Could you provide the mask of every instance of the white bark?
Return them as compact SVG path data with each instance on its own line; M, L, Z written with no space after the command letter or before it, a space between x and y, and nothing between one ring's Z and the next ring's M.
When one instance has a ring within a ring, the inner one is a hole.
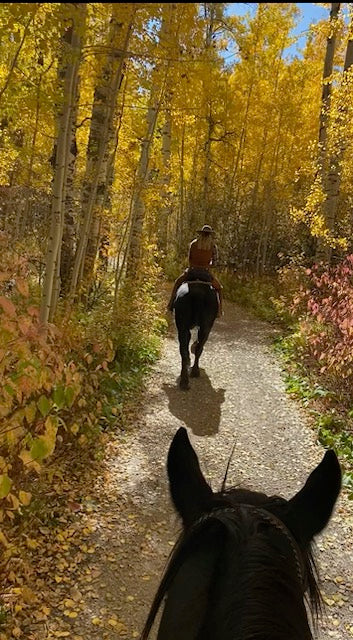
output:
M127 276L131 277L136 274L136 270L140 262L141 256L142 234L145 215L145 209L143 197L144 190L147 180L150 155L150 150L152 145L156 123L160 108L165 92L170 63L168 59L164 64L164 75L161 83L159 80L161 73L160 65L156 64L152 76L150 99L149 104L146 121L146 131L141 143L141 150L135 178L135 187L132 199L132 216L129 241L129 247L127 259ZM168 32L168 18L164 14L163 17L160 32L160 39L163 43ZM171 5L166 5L166 9L169 13L173 10Z
M63 229L64 213L64 201L65 181L69 156L70 132L70 121L74 89L78 72L79 60L80 40L74 26L73 28L71 42L67 47L67 57L63 87L63 103L58 121L59 122L53 184L51 222L46 260L46 269L43 287L40 314L40 321L45 326L54 313L56 300L58 296L54 295L54 284L58 266ZM79 7L80 23L86 9L86 5L82 3Z
M335 126L339 138L333 143L334 150L327 163L327 167L324 185L326 196L324 207L325 224L330 234L334 233L340 194L342 162L344 156L346 144L347 106L347 102L350 98L350 94L349 89L352 85L352 80L350 72L353 66L353 25L351 22L350 29L350 34L347 45L341 84L341 104L339 108L339 116L338 121ZM318 242L316 255L317 259L329 263L331 259L332 249L328 242L319 237Z
M144 220L145 208L143 198L143 191L145 186L149 163L150 151L153 139L159 108L158 103L148 107L147 118L147 131L141 143L141 152L138 166L132 205L132 221L130 233L129 252L127 264L128 275L132 275L135 271L136 267L140 261L141 253L142 232Z
M65 204L64 211L64 225L61 251L60 270L61 283L64 292L67 290L73 265L75 246L75 231L77 220L76 204L77 196L75 192L75 184L76 162L77 150L76 137L77 117L79 97L79 77L77 76L75 86L73 92L73 106L69 126L69 133L70 137L69 146L69 154L65 184L65 195L64 200Z
M127 28L123 51L117 56L115 52L110 62L111 68L109 73L108 64L103 74L105 84L108 89L108 93L106 139L102 143L105 147L102 161L102 165L99 169L99 173L100 177L96 192L92 215L92 218L86 251L83 276L87 283L92 279L95 261L99 244L99 230L101 226L100 222L108 184L110 169L110 161L112 154L112 145L114 141L114 130L113 126L115 114L117 98L122 82L124 70L125 58L125 54L127 50L131 32L132 24L130 23ZM104 94L103 86L98 93L99 98ZM120 38L117 37L116 48L119 48L119 42ZM97 124L98 136L100 131L99 123ZM118 65L114 72L114 67L118 59ZM109 81L109 74L111 78Z
M208 107L207 126L207 134L205 146L205 165L203 181L203 200L204 218L203 222L208 221L213 225L214 221L211 215L209 204L210 176L210 172L212 160L212 138L214 131L214 122L212 114L212 104L210 100Z
M170 110L168 108L166 112L164 125L162 131L162 155L163 169L161 179L161 208L158 220L158 226L159 230L158 237L158 247L166 253L168 241L168 221L171 210L170 195L169 190L171 177L170 170L171 148L172 123Z
M179 186L179 238L179 252L183 244L184 238L184 234L186 230L186 222L184 219L184 205L185 197L184 199L185 189L184 171L185 153L185 123L182 132L180 156Z
M340 191L342 162L346 146L345 131L345 126L347 123L347 112L346 101L348 98L347 85L349 81L348 76L348 71L353 65L353 39L349 39L347 46L342 83L342 90L343 94L342 99L343 104L340 110L340 117L337 126L338 131L342 132L340 138L336 143L336 147L335 152L331 155L329 163L326 184L325 220L326 226L330 232L333 232L337 215ZM331 252L330 247L327 247L325 257L329 260Z
M331 94L333 65L336 41L336 30L341 3L331 3L330 20L330 32L327 40L323 74L323 78L322 99L320 117L319 140L319 159L321 172L324 172L326 154L327 138L327 130L329 110L330 106Z
M112 19L110 32L108 41L111 52L108 56L103 70L100 82L95 91L95 98L92 110L92 118L86 165L84 193L82 204L82 220L78 245L76 253L71 282L70 293L74 295L82 273L90 273L93 268L97 247L97 228L99 228L99 211L95 214L95 207L99 208L104 198L104 188L107 177L107 173L109 154L109 141L111 134L118 91L122 80L125 58L123 54L127 47L131 31L132 23L127 26L125 41L123 51L117 56L115 50L119 48L122 25ZM84 270L84 261L89 239L90 241L85 272ZM133 14L135 10L133 6Z
M204 81L203 83L203 90L206 97L207 105L207 113L206 117L207 127L207 131L205 143L205 160L203 180L203 211L204 213L202 222L209 221L212 225L214 220L210 216L209 206L210 172L212 160L212 137L214 132L215 124L213 115L212 102L211 97L207 93L207 88ZM206 52L212 52L212 42L214 33L215 7L215 3L205 3L204 8L205 19L207 19L205 45Z

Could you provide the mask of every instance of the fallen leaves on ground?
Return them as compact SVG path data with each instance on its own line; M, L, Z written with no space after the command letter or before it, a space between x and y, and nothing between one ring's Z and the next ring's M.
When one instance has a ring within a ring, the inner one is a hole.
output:
M133 486L128 496L122 480L123 468L129 468L132 457L129 441L112 437L107 445L105 462L98 464L92 469L82 466L67 478L64 474L52 495L47 497L47 506L43 513L39 510L18 529L6 531L6 543L12 550L6 565L7 581L3 595L4 605L9 612L6 628L0 630L0 640L52 640L56 638L68 638L72 640L110 640L138 638L141 627L136 621L136 611L148 607L162 568L174 542L169 520L160 508L169 509L167 493L162 491L164 503L155 499L157 470L143 471L143 484L144 498L149 483L151 502L150 511L140 503ZM322 624L325 637L341 639L343 631L353 638L353 625L340 618L340 609L352 601L352 587L344 576L332 573L331 567L326 567L323 577L323 595L327 615ZM332 532L318 542L318 554L325 559L337 546L336 533ZM343 504L337 511L334 518L341 527L351 527L350 515ZM135 481L142 476L140 472L134 469ZM157 502L160 510L156 512Z
M21 522L21 527L7 530L6 542L10 551L6 565L7 580L3 592L3 605L7 612L6 621L0 629L0 640L15 638L26 640L45 640L55 638L70 638L70 640L93 639L138 638L139 630L130 626L125 618L126 607L135 606L136 593L129 593L122 584L117 594L111 587L114 576L126 566L128 552L125 548L126 539L118 528L122 519L130 532L135 532L143 539L138 552L150 562L154 549L154 533L144 524L139 524L137 512L131 514L131 505L125 504L117 489L116 482L112 482L111 470L101 462L91 469L82 467L68 480L63 479L55 485L55 491L47 498L45 509ZM112 436L109 447L118 455L121 443ZM139 578L143 584L149 583L151 577L144 568ZM162 525L156 521L153 525L157 531Z

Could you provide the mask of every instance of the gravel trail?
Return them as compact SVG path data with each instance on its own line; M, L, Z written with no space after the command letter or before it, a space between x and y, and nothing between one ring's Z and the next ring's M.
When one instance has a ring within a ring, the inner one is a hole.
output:
M305 413L285 393L281 368L270 347L273 328L257 320L235 305L226 304L224 318L218 319L201 358L201 378L191 380L191 390L182 393L177 386L180 363L176 338L172 329L165 341L163 352L148 383L138 422L113 444L107 456L106 473L97 484L99 500L89 518L95 552L89 560L88 571L93 578L90 587L84 591L82 615L71 622L72 638L98 639L137 638L141 630L166 560L179 529L179 523L170 505L165 468L166 456L172 437L179 426L186 425L206 476L214 488L220 487L230 451L236 441L235 452L228 476L228 484L241 484L270 493L278 493L288 498L301 487L308 474L322 458L323 448L316 443L315 435L306 423ZM320 640L332 638L351 640L353 635L353 506L342 494L330 525L318 540L318 555L324 598L327 603L327 614L321 625Z

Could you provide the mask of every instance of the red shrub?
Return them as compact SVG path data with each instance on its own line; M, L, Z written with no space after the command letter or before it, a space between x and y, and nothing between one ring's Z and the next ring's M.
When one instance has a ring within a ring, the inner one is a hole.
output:
M322 266L315 265L312 269L308 269L306 273L308 280L307 286L302 286L293 301L291 307L292 313L300 318L302 334L306 337L305 344L304 357L309 357L316 363L321 373L334 378L338 386L343 386L349 390L353 381L353 255L348 255L340 265L324 270Z

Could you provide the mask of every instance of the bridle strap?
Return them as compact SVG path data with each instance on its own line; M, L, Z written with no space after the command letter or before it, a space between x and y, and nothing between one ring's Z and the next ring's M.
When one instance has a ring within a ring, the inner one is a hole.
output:
M217 520L217 515L230 514L233 516L239 511L244 510L259 515L261 520L270 524L276 529L282 533L288 542L293 552L297 573L297 577L305 592L306 586L306 573L301 551L293 535L284 523L275 515L263 508L248 504L238 504L240 505L229 507L223 507L215 509L203 515L193 524L192 529L197 528L203 523L215 517Z
M276 516L272 513L260 507L256 507L252 505L244 505L246 504L240 506L242 506L249 510L259 514L262 520L271 524L285 536L291 547L295 561L297 572L297 576L305 590L306 584L305 573L305 567L302 554L298 544L293 535L286 525Z

